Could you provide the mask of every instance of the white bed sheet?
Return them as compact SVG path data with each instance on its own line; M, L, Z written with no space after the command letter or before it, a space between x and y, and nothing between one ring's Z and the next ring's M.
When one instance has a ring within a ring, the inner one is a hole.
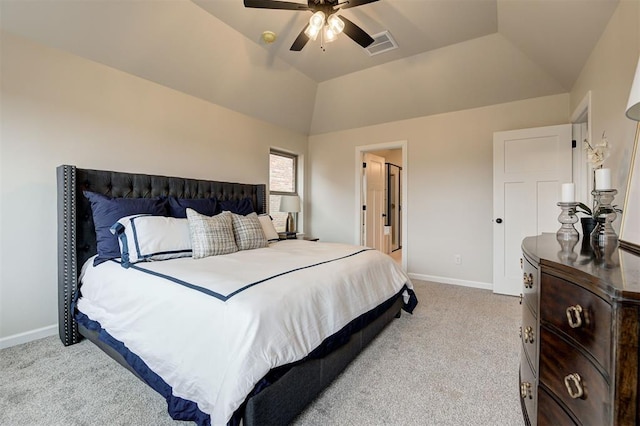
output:
M131 268L126 269L116 262L106 262L94 267L90 258L83 268L81 294L77 307L140 358L173 389L174 395L197 403L200 410L210 415L212 424L225 425L257 382L271 369L300 360L356 317L374 308L400 291L405 284L412 289L409 278L390 257L380 252L342 244L288 240L275 243L265 248L195 260L188 258L142 263L137 266L159 274L173 276L204 289L205 293L176 282ZM245 289L247 284L258 282L268 277L273 277Z

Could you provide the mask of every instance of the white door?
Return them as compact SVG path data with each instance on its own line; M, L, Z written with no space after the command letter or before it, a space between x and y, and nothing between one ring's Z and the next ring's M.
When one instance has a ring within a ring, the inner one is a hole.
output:
M494 188L493 277L493 292L502 294L515 295L521 293L522 283L521 256L521 244L524 237L537 235L543 232L555 232L561 227L557 220L560 210L557 204L561 197L561 183L572 182L572 155L571 124L494 133Z
M384 227L384 217L385 211L384 207L385 193L385 158L369 153L364 153L363 193L364 197L364 245L383 251L384 247L383 235Z

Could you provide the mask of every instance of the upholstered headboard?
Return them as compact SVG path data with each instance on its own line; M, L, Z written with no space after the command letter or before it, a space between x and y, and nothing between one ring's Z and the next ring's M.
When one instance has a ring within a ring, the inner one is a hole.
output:
M247 197L251 198L257 213L266 213L266 184L247 184L200 180L183 178L86 169L81 169L68 165L62 165L57 168L58 226L58 285L59 335L64 345L70 345L78 342L80 338L72 307L74 296L78 289L78 277L81 267L87 259L96 254L96 238L90 203L83 194L84 190L100 193L115 198L148 198L160 196L173 196L179 198L204 198L215 197L219 200L239 200Z

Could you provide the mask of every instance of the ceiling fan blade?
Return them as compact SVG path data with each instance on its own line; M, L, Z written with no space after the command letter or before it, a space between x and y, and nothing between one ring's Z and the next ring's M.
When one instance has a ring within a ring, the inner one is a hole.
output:
M379 1L377 0L347 0L342 3L339 3L338 5L340 9L345 9L363 5L374 2Z
M293 43L290 49L292 51L301 51L305 46L309 40L309 38L305 33L305 31L309 25L307 24L300 33L296 39Z
M250 8L280 9L289 10L301 10L303 11L310 10L307 4L303 4L291 2L274 0L244 0L244 6Z
M349 37L357 43L364 48L368 47L372 43L374 42L374 39L358 26L343 16L338 16L345 24L343 32Z

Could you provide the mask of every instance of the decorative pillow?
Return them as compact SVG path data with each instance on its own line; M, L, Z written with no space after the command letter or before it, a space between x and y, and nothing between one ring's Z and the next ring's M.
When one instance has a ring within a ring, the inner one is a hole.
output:
M92 211L97 243L97 256L94 260L94 266L99 264L107 260L120 257L121 255L117 237L111 233L110 227L121 218L137 214L147 214L163 216L166 215L166 201L159 198L111 198L101 194L83 190L83 194L87 197L91 204Z
M228 212L224 212L212 217L200 214L193 209L187 208L186 213L188 219L193 258L197 259L206 257L231 253L238 251L233 231L233 226L232 213Z
M111 232L119 238L122 266L128 268L131 264L143 261L163 260L181 257L192 256L188 219L146 215L133 215L121 219L110 228Z
M265 236L268 241L275 241L279 240L279 236L273 224L271 216L267 214L263 214L258 216L263 232Z
M176 218L187 218L186 213L186 208L190 208L203 215L212 216L218 213L217 198L185 199L181 199L173 197L168 197L169 216Z
M237 246L239 250L248 250L266 247L269 245L262 229L261 223L256 213L251 213L245 216L236 214L232 214L233 222L233 230Z
M239 200L229 200L219 201L220 209L222 211L229 211L236 214L243 215L247 215L255 211L251 198L247 197Z

